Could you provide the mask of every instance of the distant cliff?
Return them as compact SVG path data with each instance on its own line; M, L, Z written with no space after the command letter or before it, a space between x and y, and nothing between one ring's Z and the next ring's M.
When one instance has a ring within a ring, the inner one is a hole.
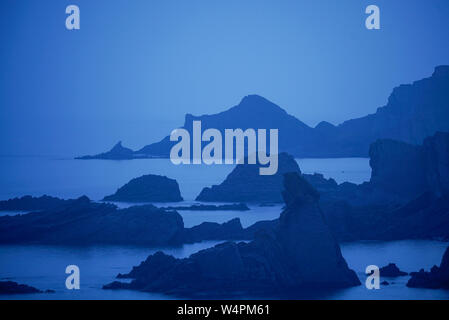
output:
M122 160L131 159L135 158L134 151L130 149L122 146L122 142L120 140L111 150L106 152L95 155L91 155L78 157L75 159L87 160L94 159L115 160Z
M438 66L430 77L405 85L401 85L393 90L386 105L378 109L375 113L360 118L349 120L337 126L324 121L320 123L314 128L308 126L275 104L257 95L250 95L243 98L239 104L221 113L200 116L186 115L183 127L192 133L192 123L196 120L201 120L203 130L214 127L224 133L224 129L231 129L240 128L244 130L250 128L279 129L279 151L289 153L296 157L367 157L370 144L379 139L392 139L414 144L421 144L425 137L432 135L438 131L449 131L449 66ZM169 157L169 151L174 144L167 136L160 141L146 146L134 152L118 144L111 151L94 156L79 157L81 159L123 159L157 157Z

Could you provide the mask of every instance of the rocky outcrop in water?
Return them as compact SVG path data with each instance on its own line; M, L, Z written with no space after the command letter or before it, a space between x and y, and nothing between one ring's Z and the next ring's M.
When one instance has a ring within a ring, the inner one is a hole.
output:
M103 201L132 202L178 202L183 200L180 193L179 186L176 180L168 178L164 176L149 174L133 179L117 190L115 194L104 197Z
M0 211L24 211L45 210L54 208L65 204L70 203L70 200L65 200L58 198L45 195L38 197L33 197L28 195L20 198L16 198L2 201L0 201Z
M204 294L224 294L262 292L273 292L280 290L310 287L327 288L341 288L359 285L360 282L354 271L350 270L341 254L340 247L333 237L323 218L318 202L319 197L318 192L297 173L287 173L285 177L283 196L287 207L281 214L278 228L271 233L259 232L254 240L248 243L239 243L227 242L194 254L185 259L176 259L160 252L150 256L130 273L119 277L134 279L131 283L114 282L103 287L107 289L125 288L129 289L187 295Z
M113 160L122 160L131 159L135 158L134 151L130 149L122 146L122 142L120 140L110 151L102 153L95 155L90 155L78 157L75 159L88 160L94 159Z
M182 217L176 212L168 212L150 205L142 206L136 206L125 209L118 209L115 205L91 202L87 197L82 197L66 205L49 210L20 215L0 217L0 244L10 244L14 243L29 244L76 245L110 244L155 246L160 245L178 245L184 242L183 237L184 228Z
M204 188L197 197L195 201L216 202L272 202L277 203L282 202L282 195L281 195L283 180L283 174L290 172L294 172L301 173L298 165L292 156L282 152L278 157L278 170L276 174L272 175L260 175L259 172L260 165L248 164L247 158L243 164L238 164L220 185L216 185Z
M370 164L372 168L372 174L370 182L371 187L382 190L409 200L413 199L428 191L438 196L449 193L449 133L445 132L437 132L432 136L425 139L422 146L411 145L401 142L389 140L380 140L372 144L370 150Z
M386 266L382 267L379 269L380 275L382 277L388 277L392 278L397 277L408 275L408 273L401 271L394 263L390 263Z
M27 285L21 284L11 281L0 281L0 295L22 294L26 294L43 293L43 291Z
M427 272L422 269L418 272L412 272L410 280L407 282L407 286L413 288L423 288L438 289L442 288L445 289L449 289L449 246L445 252L442 259L440 266L433 266L429 272Z

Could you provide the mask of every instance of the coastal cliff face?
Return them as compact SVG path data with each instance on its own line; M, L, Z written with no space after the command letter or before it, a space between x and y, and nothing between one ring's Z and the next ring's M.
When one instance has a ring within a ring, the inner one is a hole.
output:
M389 140L379 140L372 144L370 148L370 164L372 168L372 174L370 182L375 188L379 188L391 193L400 195L407 198L412 199L429 190L437 196L440 196L449 192L449 133L438 132L434 135L426 138L422 146L416 146L397 141Z
M449 97L447 93L449 89L449 66L437 66L430 77L394 88L385 106L378 108L376 112L360 118L348 120L338 126L322 121L314 128L308 126L275 104L258 95L250 95L243 98L239 104L225 111L216 114L199 116L186 115L183 127L192 133L192 121L201 121L203 129L214 128L224 133L224 129L247 128L279 129L279 151L289 153L296 157L367 157L369 150L370 144L379 139L393 139L416 145L422 144L424 139L438 131L449 131ZM169 157L170 149L174 144L167 136L160 141L148 145L135 152L127 148L118 145L108 152L93 156L85 156L80 159L126 159L148 157Z
M441 196L449 193L449 133L438 132L434 136L424 139L423 148L425 154L426 168L425 167L427 183L431 191L437 196Z
M147 291L154 291L177 294L192 295L196 293L224 294L260 292L265 293L283 289L299 289L307 287L330 288L339 288L359 285L360 283L354 271L350 270L341 254L340 249L324 220L318 204L318 193L297 173L287 173L285 177L285 190L283 194L287 207L281 215L279 226L269 232L259 231L254 240L248 243L239 243L227 242L199 252L185 259L178 259L159 253L150 256L128 274L119 276L119 278L133 278L131 283L114 282L104 287L106 289L124 288Z
M379 200L373 204L366 203L359 206L350 205L350 201L327 203L323 205L327 220L338 237L343 240L355 240L359 239L370 240L423 239L449 239L449 194L448 190L449 172L449 133L438 132L433 136L426 138L422 146L415 146L389 140L380 140L371 146L371 155L372 177L370 182L359 186L358 189L372 190L377 192L381 191L397 201L393 203Z
M178 202L183 200L180 193L179 186L176 180L168 178L164 176L149 174L133 179L123 186L118 189L115 194L104 197L103 201L133 202Z
M374 188L382 189L388 193L397 194L403 197L412 198L423 193L427 188L425 169L425 158L421 147L412 145L402 142L391 140L378 140L370 146L370 164L372 171L370 183Z

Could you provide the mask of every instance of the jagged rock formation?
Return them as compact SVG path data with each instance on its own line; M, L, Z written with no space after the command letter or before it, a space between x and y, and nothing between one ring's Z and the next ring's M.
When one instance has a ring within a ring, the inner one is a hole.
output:
M38 197L33 197L28 195L20 198L16 198L2 201L0 201L0 211L25 211L44 210L51 209L70 202L70 200L65 200L45 195Z
M389 202L379 200L373 204L368 201L358 206L350 205L352 201L323 203L323 208L330 225L339 239L346 240L355 240L359 239L370 240L421 239L449 239L449 195L448 191L449 171L449 133L438 132L433 136L425 139L423 146L412 146L392 141L379 141L374 144L371 153L374 159L371 163L373 170L373 177L370 182L362 185L357 189L373 190L373 194L377 193L390 194L390 198L397 201Z
M90 155L86 156L76 157L76 159L87 160L94 159L115 160L122 160L131 159L135 158L134 151L130 149L122 146L122 142L120 140L110 151L102 153L95 155Z
M423 151L425 158L426 167L425 168L427 184L431 192L437 196L441 196L445 194L449 194L449 133L437 132L434 136L425 139L423 145Z
M432 191L437 197L449 192L449 133L443 132L437 132L432 136L425 139L422 146L411 145L401 142L389 140L380 140L372 144L370 150L370 164L372 168L372 173L370 184L374 187L409 199L413 199L427 191Z
M416 288L420 288L441 289L439 288L449 289L449 246L445 252L442 259L440 266L433 266L430 272L426 272L422 269L418 272L412 272L411 277L407 284L408 287Z
M414 144L422 144L425 137L432 135L438 131L449 131L449 97L447 93L449 86L449 66L437 66L431 77L427 78L394 88L386 106L377 109L376 113L359 118L346 121L340 125L336 126L324 121L320 123L314 128L308 126L275 104L257 95L251 95L243 98L239 104L223 112L211 115L195 116L187 113L183 127L192 133L192 122L200 119L204 130L208 128L216 128L223 133L226 128L232 129L237 128L247 129L252 128L279 129L279 151L289 153L296 157L367 157L370 144L379 139L392 139ZM159 142L148 145L135 152L125 148L105 153L96 156L80 157L86 159L98 158L105 159L115 159L153 157L169 157L170 149L174 144L167 136Z
M210 222L204 222L199 225L189 228L185 228L184 236L185 242L197 242L205 240L241 240L252 239L253 234L247 233L241 224L240 219L236 218L222 224Z
M237 165L233 170L220 185L216 185L204 188L197 197L195 201L216 202L282 202L282 195L281 195L283 179L283 175L288 172L294 172L301 173L298 165L293 157L285 153L278 154L278 170L276 174L272 175L259 175L259 169L260 165L248 164L247 160L242 164Z
M379 269L380 275L382 277L388 277L392 278L402 276L408 275L408 273L401 271L394 263L390 263L386 266L382 267Z
M0 295L22 294L39 293L44 292L31 286L26 285L17 283L12 281L0 281Z
M104 197L104 201L135 202L178 202L183 200L180 193L179 186L176 180L168 178L164 176L149 174L133 179L117 190L115 194Z
M21 215L0 217L0 244L7 244L17 243L24 244L87 245L101 244L142 245L154 246L159 245L178 245L184 242L182 237L184 230L182 217L177 212L168 212L150 205L132 207L125 209L119 209L111 204L92 203L87 197L82 197L70 203L53 209Z
M147 291L153 291L177 294L194 295L198 292L212 294L232 294L238 292L275 292L279 290L291 290L308 287L337 288L355 286L361 284L355 273L349 269L341 253L339 245L334 239L324 220L318 204L319 194L297 173L286 173L285 178L285 189L283 193L287 208L281 214L279 226L273 233L259 232L254 241L247 243L239 243L227 242L194 254L185 259L176 259L160 252L150 256L128 274L119 277L135 279L130 283L114 282L103 287L107 289L124 288Z

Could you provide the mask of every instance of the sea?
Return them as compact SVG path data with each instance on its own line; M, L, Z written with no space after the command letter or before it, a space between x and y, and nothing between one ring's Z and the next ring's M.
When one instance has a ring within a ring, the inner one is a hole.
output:
M0 295L0 299L179 299L186 297L169 296L157 293L150 293L125 290L111 291L102 289L103 285L114 281L117 274L128 272L152 253L159 251L181 258L215 245L222 241L204 241L177 247L96 246L80 247L29 245L0 245L0 281L10 280L33 286L41 290L52 289L54 293L22 295ZM233 169L235 165L174 165L167 159L142 159L117 161L105 160L76 160L64 157L34 156L0 156L0 201L25 195L40 196L44 194L64 198L75 198L85 195L95 201L99 201L133 178L146 174L161 174L177 180L185 202L177 205L188 205L199 202L194 200L203 187L221 183ZM411 289L405 286L408 276L385 280L389 283L376 290L369 290L364 286L367 276L364 271L368 265L383 266L391 262L396 263L402 271L410 272L440 264L443 253L448 246L447 242L421 240L388 241L363 241L340 244L343 256L362 282L361 286L345 289L322 292L307 291L283 296L242 296L238 299L398 299L449 299L449 290ZM303 173L321 173L327 178L333 178L337 183L350 182L359 184L370 180L371 171L368 158L338 158L334 159L296 159ZM266 206L250 205L250 211L179 211L187 228L206 221L223 223L238 216L245 227L262 220L270 220L279 217L283 205ZM68 290L65 286L65 270L67 265L77 265L80 269L80 290ZM0 215L13 215L26 212L0 212ZM121 208L132 205L127 203L117 203Z

